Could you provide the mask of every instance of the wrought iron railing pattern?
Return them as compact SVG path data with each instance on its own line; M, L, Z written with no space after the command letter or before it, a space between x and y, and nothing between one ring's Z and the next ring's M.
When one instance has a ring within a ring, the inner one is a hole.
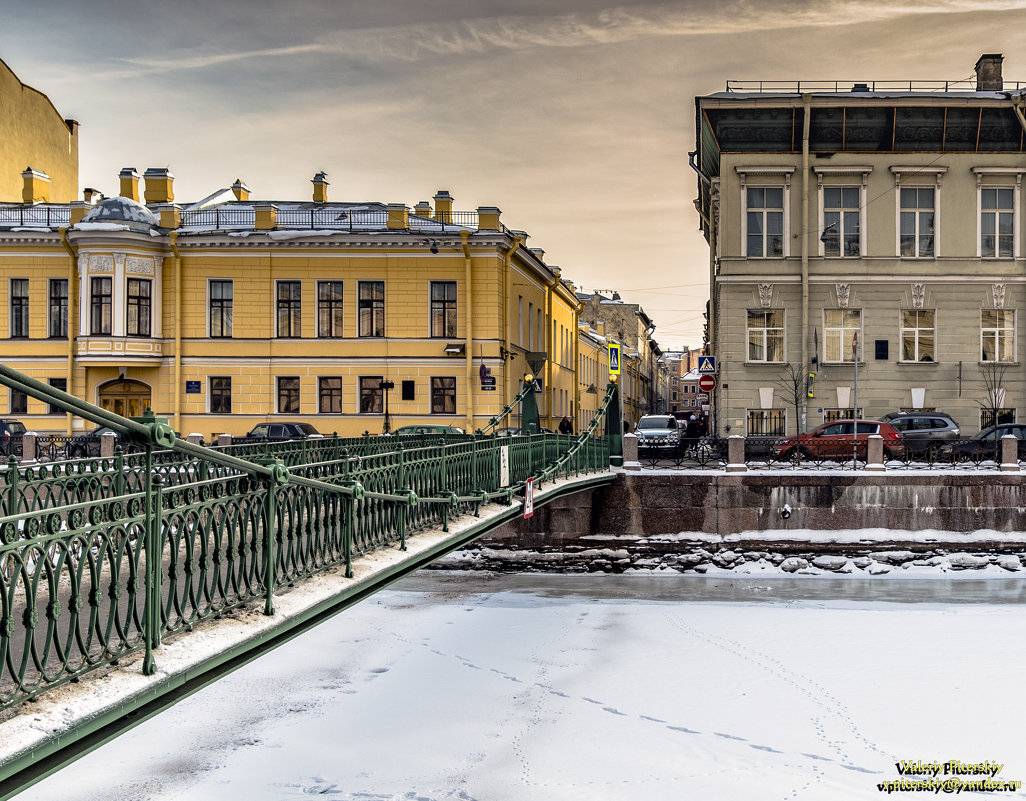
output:
M8 459L0 495L0 709L10 707L136 652L144 652L143 673L156 671L155 650L163 638L257 601L270 615L276 588L340 565L351 578L354 558L381 547L405 547L408 534L448 523L452 516L496 499L509 504L529 476L541 481L573 473L609 470L608 438L594 435L612 396L612 385L596 419L580 437L550 434L515 437L451 435L420 437L332 438L209 449L176 440L159 421L143 422L122 419L0 365L0 382L118 431L126 441L142 448L141 453L31 465ZM503 482L500 469L503 448L508 452L509 481Z

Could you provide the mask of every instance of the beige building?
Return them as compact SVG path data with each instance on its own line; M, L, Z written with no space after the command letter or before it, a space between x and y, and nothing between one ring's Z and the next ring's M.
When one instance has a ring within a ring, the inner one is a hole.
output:
M944 84L728 85L727 91L697 98L698 147L691 160L699 175L699 208L710 251L709 344L718 366L718 384L712 402L717 433L793 433L854 412L873 419L900 409L938 410L952 414L968 434L996 419L1020 419L1026 412L1026 380L1019 352L1026 308L1026 254L1023 247L1024 85L1003 82L1000 55L985 55L977 62L975 81ZM798 383L800 401L796 410L793 387Z

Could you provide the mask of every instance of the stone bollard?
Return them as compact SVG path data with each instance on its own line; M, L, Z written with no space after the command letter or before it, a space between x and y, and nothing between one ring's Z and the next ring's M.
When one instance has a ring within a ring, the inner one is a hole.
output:
M881 435L877 434L870 434L867 439L867 462L865 470L868 472L883 472L885 469L883 462L883 439Z
M623 469L629 471L641 471L641 465L638 459L638 438L636 434L629 433L622 436L623 450Z
M1000 440L1000 446L1001 450L1000 454L1001 462L999 469L1002 472L1020 472L1020 467L1018 461L1018 438L1012 435L1003 435Z
M233 438L230 434L219 434L217 438L217 443L216 443L218 447L227 446L231 446Z
M731 473L747 472L748 469L745 458L745 437L741 435L730 435L728 438L728 446L726 472Z
M201 434L197 433L191 433L186 437L186 441L192 444L201 445L203 444L203 438Z
M118 435L113 432L106 432L100 436L100 458L110 458L114 456L115 449L118 439Z
M22 450L22 461L32 461L36 460L37 436L36 432L26 432L23 436L22 441L23 445Z

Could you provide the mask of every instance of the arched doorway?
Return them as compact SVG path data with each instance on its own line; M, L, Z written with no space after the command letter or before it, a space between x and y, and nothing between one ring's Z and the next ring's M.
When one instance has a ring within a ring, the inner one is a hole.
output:
M99 404L102 408L126 417L132 417L141 416L151 403L151 388L141 382L129 379L118 379L99 386Z

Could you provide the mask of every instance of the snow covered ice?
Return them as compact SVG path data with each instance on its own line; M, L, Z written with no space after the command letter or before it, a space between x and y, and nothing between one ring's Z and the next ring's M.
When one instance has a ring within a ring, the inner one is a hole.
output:
M1026 644L1026 587L1016 578L901 579L729 576L495 576L421 571L195 695L20 795L26 801L266 799L476 799L480 801L547 799L880 799L879 782L896 780L898 761L1002 763L1002 780L1026 779L1026 756L1019 733L1026 706L1020 687Z

